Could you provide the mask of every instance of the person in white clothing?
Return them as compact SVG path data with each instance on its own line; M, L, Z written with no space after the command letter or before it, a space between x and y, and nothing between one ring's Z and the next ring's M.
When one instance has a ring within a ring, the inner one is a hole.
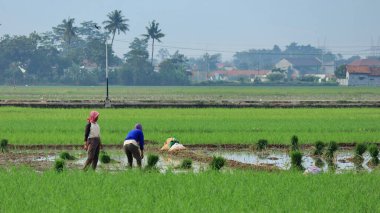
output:
M99 154L99 152L102 147L101 141L100 138L100 128L97 122L99 117L99 113L96 111L90 111L90 117L86 120L88 120L88 124L86 125L85 132L84 143L84 148L88 153L88 157L84 165L83 169L86 170L90 164L92 165L92 169L95 170L97 166Z

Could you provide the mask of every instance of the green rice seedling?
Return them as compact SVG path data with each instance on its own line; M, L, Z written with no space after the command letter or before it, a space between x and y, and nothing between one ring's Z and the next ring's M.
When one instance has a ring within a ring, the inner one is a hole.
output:
M338 148L338 147L337 143L333 141L330 141L327 146L327 150L326 155L327 158L332 160L334 157L335 150L336 152Z
M264 138L274 144L290 144L290 137L295 134L294 130L296 129L300 145L309 141L342 141L375 142L379 140L380 129L376 127L378 120L378 108L346 108L342 109L326 108L321 109L317 108L280 109L238 108L231 109L221 108L165 108L159 109L147 108L143 110L137 109L126 110L122 109L99 109L102 113L107 114L107 122L101 122L104 144L108 144L119 140L119 134L113 134L124 132L125 124L120 121L121 117L128 117L130 121L138 120L142 123L150 123L146 133L152 141L161 141L166 138L168 133L164 131L153 131L165 127L171 130L169 135L181 135L182 140L189 144L250 144L255 145L259 139ZM77 144L77 135L82 134L83 124L77 122L78 117L88 116L88 109L63 109L41 108L7 107L0 107L0 113L2 117L0 124L1 137L11 140L12 144L65 144ZM245 125L252 120L261 125L252 132L252 125ZM309 122L304 118L313 113L313 122ZM233 137L229 137L231 132L240 132ZM205 134L201 141L199 139L199 134ZM28 140L25 140L25 132L28 132ZM162 117L166 120L155 119L155 117ZM360 131L365 128L371 131ZM289 125L289 120L294 121ZM50 139L55 136L55 141ZM232 122L221 122L225 120ZM349 117L353 119L343 119ZM275 135L272 130L276 130ZM23 119L28 116L27 120Z
M336 169L336 164L335 166L333 158L327 158L326 160L328 167L328 171L332 173L335 173Z
M106 164L110 163L111 162L111 158L110 157L105 151L101 151L100 155L100 159L101 163Z
M362 156L366 150L367 148L367 146L366 145L362 143L358 143L357 145L356 143L355 150L355 154L358 156L362 157Z
M61 152L59 156L60 156L61 159L66 160L75 160L75 157L73 156L69 153L65 151L63 152Z
M377 145L375 144L373 144L369 146L368 150L372 159L371 160L372 164L376 166L377 164L378 166L379 161L378 157L379 153L379 150Z
M317 141L316 143L315 141L315 146L314 155L315 155L319 156L323 154L323 152L325 145L322 141Z
M321 158L316 158L315 160L314 158L315 164L315 166L320 167L318 168L322 168L325 164Z
M295 135L294 134L291 138L291 150L294 151L299 150L298 141L298 137Z
M211 168L214 170L219 170L225 165L226 161L223 157L219 157L213 156L213 158L210 164Z
M54 168L56 172L63 172L65 164L65 161L62 159L56 159L54 164Z
M303 154L299 151L292 151L290 152L291 162L291 168L292 168L300 170L304 170L303 166L302 165L302 158Z
M180 168L184 169L188 169L192 168L192 160L190 159L184 159L181 164Z
M261 151L267 148L268 142L268 140L264 139L259 139L256 145L256 149L259 151Z
M159 156L158 155L150 154L148 156L148 162L147 167L150 168L154 168L156 165L159 159Z
M2 139L0 143L0 148L2 153L3 151L3 153L7 151L8 151L8 140L6 139Z

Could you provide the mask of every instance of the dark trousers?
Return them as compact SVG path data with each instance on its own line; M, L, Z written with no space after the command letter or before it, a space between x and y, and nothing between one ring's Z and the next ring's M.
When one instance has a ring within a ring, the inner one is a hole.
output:
M123 146L124 150L124 151L127 156L128 160L129 167L132 167L133 159L134 158L136 159L137 163L137 164L141 169L141 156L140 152L139 147L136 146L132 144L127 144Z
M92 164L92 169L95 170L97 166L99 154L100 148L100 142L101 144L100 138L92 138L88 139L88 157L86 161L83 169L87 169L90 164Z

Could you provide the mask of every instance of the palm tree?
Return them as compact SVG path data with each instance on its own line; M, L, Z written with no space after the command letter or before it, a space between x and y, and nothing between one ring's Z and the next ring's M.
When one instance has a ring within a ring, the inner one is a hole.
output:
M75 19L73 18L68 18L67 20L65 19L61 22L63 23L59 25L53 30L57 32L57 34L62 35L63 40L67 43L68 47L69 48L70 48L71 42L74 37L76 37L76 35L77 27L74 27L74 23Z
M158 40L156 41L161 42L160 38L164 37L166 35L162 33L161 34L161 29L158 29L159 25L159 23L156 23L154 19L150 24L149 22L149 27L146 27L147 33L148 34L143 34L144 37L146 37L146 39L152 39L152 51L151 56L152 56L151 60L151 64L153 65L153 61L154 45L155 40Z
M125 17L121 14L121 10L115 10L111 12L106 16L110 19L105 21L102 23L106 25L105 28L110 34L112 33L113 34L111 44L111 49L113 44L113 43L116 32L117 31L119 35L120 33L121 32L126 33L126 31L129 31L129 25L125 22L129 21L128 19L124 18Z

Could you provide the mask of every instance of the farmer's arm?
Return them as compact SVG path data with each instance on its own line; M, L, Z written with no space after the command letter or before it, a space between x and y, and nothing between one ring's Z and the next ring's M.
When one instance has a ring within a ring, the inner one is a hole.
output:
M88 123L85 128L85 132L84 141L85 145L84 143L85 150L87 146L87 140L90 133L91 123Z
M88 123L85 128L85 132L84 141L86 142L90 133L91 123Z

